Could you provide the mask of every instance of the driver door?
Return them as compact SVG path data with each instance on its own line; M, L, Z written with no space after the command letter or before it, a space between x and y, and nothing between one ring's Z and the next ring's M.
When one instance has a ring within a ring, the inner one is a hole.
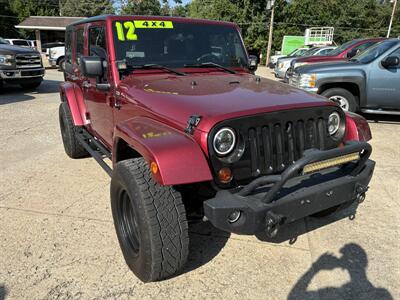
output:
M370 69L367 84L367 106L385 109L400 109L400 65L388 68L384 68L381 63L383 59L389 56L396 56L400 58L400 47L388 55L386 55L380 59L376 60L373 65Z
M106 39L105 24L100 22L90 24L88 31L88 44L87 55L92 56L100 56L104 62L104 74L102 78L84 78L82 86L84 97L89 114L92 129L103 142L109 146L111 146L113 138L114 121L113 116L113 108L111 104L112 94L111 89L107 91L96 89L96 83L106 83L109 79L108 73L109 69L105 66L109 65Z

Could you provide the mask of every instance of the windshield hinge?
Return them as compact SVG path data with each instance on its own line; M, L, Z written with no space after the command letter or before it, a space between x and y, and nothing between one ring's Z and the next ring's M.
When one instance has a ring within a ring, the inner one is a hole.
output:
M185 133L192 134L193 134L194 128L197 127L201 119L201 116L197 115L192 115L188 118L187 123L187 125L185 129Z

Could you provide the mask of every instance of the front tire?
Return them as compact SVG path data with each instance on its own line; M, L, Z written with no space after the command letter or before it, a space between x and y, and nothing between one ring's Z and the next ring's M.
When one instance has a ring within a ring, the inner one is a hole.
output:
M63 58L61 59L60 59L58 63L59 69L62 73L63 72L65 71L65 59Z
M170 186L162 186L153 180L148 164L142 157L119 162L114 169L111 182L111 207L118 240L126 262L129 267L138 278L144 282L158 281L169 277L177 273L186 263L189 249L188 225L184 205L180 194Z
M341 88L332 88L324 91L321 95L326 97L331 100L339 104L340 107L345 111L356 112L358 109L358 105L356 99L356 98L352 93L345 89Z
M68 104L67 102L62 102L59 107L59 118L61 134L65 151L67 155L71 158L79 158L88 156L89 154L83 146L79 142L75 135L78 129L78 127L74 125Z
M37 80L24 83L20 83L20 86L24 89L34 89L40 86L40 85L42 81L42 79L38 80Z

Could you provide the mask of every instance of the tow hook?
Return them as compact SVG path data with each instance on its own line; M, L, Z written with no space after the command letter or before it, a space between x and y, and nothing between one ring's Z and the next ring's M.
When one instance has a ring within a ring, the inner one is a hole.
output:
M273 238L276 236L280 228L280 224L282 219L283 219L283 216L276 214L270 211L266 213L266 232L268 236L268 237Z
M356 188L356 194L355 199L359 204L363 202L365 200L366 194L366 193L369 188L370 187L359 184Z

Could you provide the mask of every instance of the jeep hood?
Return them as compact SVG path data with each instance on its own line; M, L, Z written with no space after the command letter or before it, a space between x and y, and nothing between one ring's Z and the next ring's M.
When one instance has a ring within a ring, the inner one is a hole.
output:
M12 45L0 44L0 54L6 55L23 54L39 54L38 52L32 49L28 48L21 47Z
M168 122L174 122L177 127L184 128L190 115L200 115L202 119L197 129L208 132L215 124L225 119L279 110L316 106L334 105L333 102L319 96L310 94L285 84L262 78L259 82L256 76L249 74L229 74L217 72L211 73L197 73L184 76L178 76L166 74L152 75L148 74L129 76L123 80L119 86L119 90L126 95L127 100L136 103L151 114Z

